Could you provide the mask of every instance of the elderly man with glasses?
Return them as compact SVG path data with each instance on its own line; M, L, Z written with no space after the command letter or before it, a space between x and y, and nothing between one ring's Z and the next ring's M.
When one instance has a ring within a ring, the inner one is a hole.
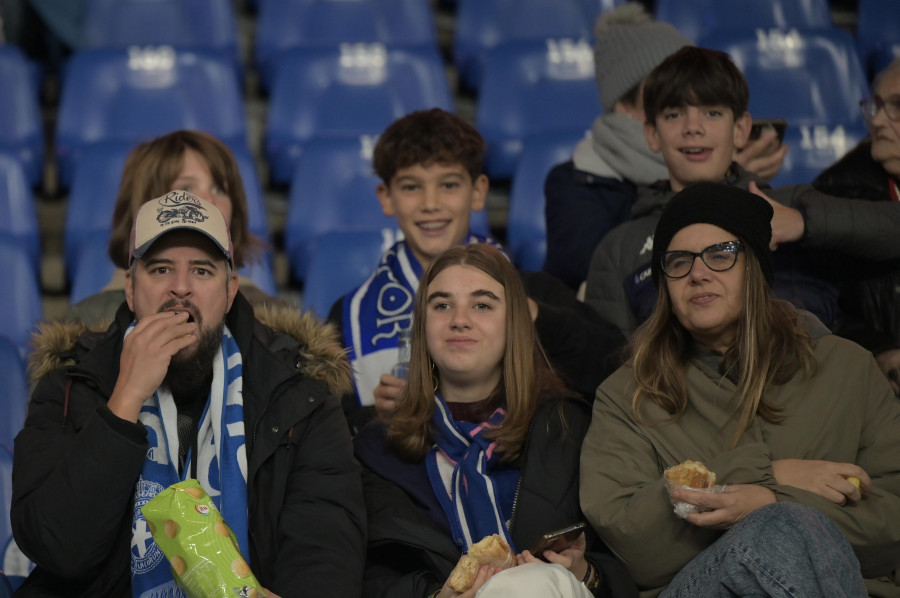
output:
M872 85L873 95L859 103L871 135L839 161L823 172L813 183L815 188L832 195L876 201L900 202L900 58L897 58L875 78ZM900 396L900 262L888 262L875 267L862 268L859 272L859 276L845 283L840 293L842 316L836 332L859 343L874 353L879 364L890 380L895 392Z

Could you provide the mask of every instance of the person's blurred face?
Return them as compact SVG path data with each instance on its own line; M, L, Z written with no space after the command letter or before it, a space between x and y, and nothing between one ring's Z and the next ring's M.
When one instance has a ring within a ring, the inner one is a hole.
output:
M698 257L694 258L690 272L682 278L673 279L663 275L675 316L696 341L713 350L723 353L732 346L736 335L742 303L746 258L741 250L734 266L725 271L713 271ZM698 253L713 245L736 240L734 234L712 224L698 223L683 228L672 239L667 251L689 251Z
M447 165L433 164L427 166L417 165L399 169L391 180L390 185L379 184L376 191L385 215L396 218L399 228L403 231L407 245L425 270L439 254L449 248L462 243L469 232L471 211L483 209L488 186L487 176L481 175L474 182L465 168L458 164Z
M476 399L485 399L501 379L506 343L506 316L507 306L504 288L500 283L477 268L463 265L447 267L432 280L427 289L426 333L427 349L438 371L442 389L447 385L459 388L478 389L474 394Z
M900 177L900 122L890 120L882 107L875 115L869 124L872 142L871 154L873 159L881 163L887 171L895 177ZM878 87L874 94L880 97L885 102L900 103L900 68L893 68L885 74Z
M651 149L661 153L669 171L669 178L673 191L679 191L691 184L702 182L719 182L723 180L732 162L735 148L743 146L748 137L751 119L747 112L735 121L730 107L722 106L682 106L663 109L657 116L655 123L645 123L645 136Z
M214 204L223 214L226 223L231 227L233 206L230 196L216 184L213 178L207 161L197 152L191 149L185 149L182 167L170 190L185 190Z

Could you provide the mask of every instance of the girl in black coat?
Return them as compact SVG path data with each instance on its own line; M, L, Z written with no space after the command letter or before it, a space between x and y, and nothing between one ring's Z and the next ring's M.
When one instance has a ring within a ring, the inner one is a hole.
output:
M477 244L452 248L437 259L426 272L416 296L409 377L397 410L387 422L374 422L356 436L356 455L363 465L370 530L364 595L420 598L489 596L513 590L517 595L564 596L637 596L632 583L595 537L582 535L567 549L534 555L529 550L542 534L581 521L577 487L580 445L590 417L583 403L563 398L570 394L550 369L537 340L522 282L506 257L489 246ZM472 544L491 534L498 534L513 548L520 566L506 571L483 565L470 589L458 595L446 583L449 573Z

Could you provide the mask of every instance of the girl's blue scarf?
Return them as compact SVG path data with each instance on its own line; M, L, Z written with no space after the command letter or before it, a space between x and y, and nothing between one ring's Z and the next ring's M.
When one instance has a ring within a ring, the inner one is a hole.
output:
M344 340L349 346L349 359L353 368L357 395L363 405L374 405L374 391L382 374L390 372L398 357L398 330L410 327L413 312L415 295L423 269L402 239L384 253L378 266L368 280L344 299L342 316ZM487 243L501 250L501 246L492 238L470 234L464 244Z
M454 540L461 550L466 551L474 543L494 533L500 534L516 553L508 527L512 512L520 470L501 463L496 444L485 437L484 432L502 425L506 412L503 407L498 408L486 421L479 424L454 421L444 400L436 394L432 422L436 443L426 458L427 471L433 489L449 521Z
M139 418L146 428L149 447L142 472L136 485L131 548L132 595L141 598L160 598L164 596L185 596L173 580L169 563L153 539L140 508L161 491L173 484L186 478L191 469L191 460L197 459L197 474L200 482L236 536L241 554L247 557L249 553L247 505L247 466L242 391L242 360L238 345L226 326L221 347L213 362L213 379L208 400L199 423L196 456L188 452L183 474L179 475L177 465L178 454L177 409L171 394L162 387L142 407ZM134 328L132 323L125 336Z

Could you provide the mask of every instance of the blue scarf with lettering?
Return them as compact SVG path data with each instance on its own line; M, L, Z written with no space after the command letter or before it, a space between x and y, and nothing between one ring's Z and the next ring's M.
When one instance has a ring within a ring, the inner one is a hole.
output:
M221 346L213 361L213 377L209 397L199 423L197 442L197 456L188 451L182 475L178 474L179 443L177 429L177 408L170 392L162 387L143 405L138 418L146 428L149 447L142 472L136 485L131 548L132 595L137 598L183 597L183 593L173 580L169 563L153 539L140 508L169 485L187 478L192 460L197 459L196 471L200 482L236 536L241 554L249 555L247 504L247 461L243 412L242 383L242 360L238 345L226 326ZM134 328L132 323L125 336Z
M382 374L390 372L398 357L398 334L400 329L410 327L415 295L423 269L402 239L384 253L378 266L371 276L357 289L344 297L342 317L344 339L349 348L348 356L353 369L357 395L363 405L374 405L374 391ZM502 247L492 238L469 234L464 244L487 243L502 251Z
M454 541L461 550L466 551L474 543L485 537L496 533L503 537L513 551L517 553L508 526L512 514L520 471L514 467L501 463L496 444L485 437L483 432L501 426L506 414L505 407L500 407L484 422L478 424L453 420L448 407L441 396L436 394L432 425L436 441L426 458L426 466L432 487L449 521Z

